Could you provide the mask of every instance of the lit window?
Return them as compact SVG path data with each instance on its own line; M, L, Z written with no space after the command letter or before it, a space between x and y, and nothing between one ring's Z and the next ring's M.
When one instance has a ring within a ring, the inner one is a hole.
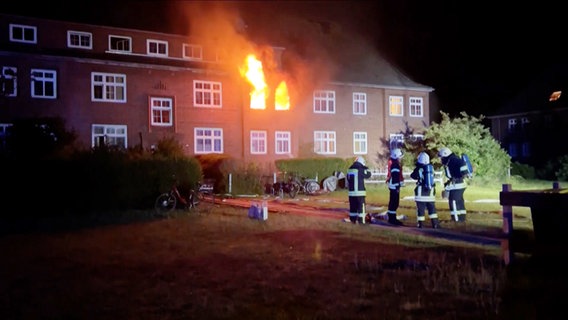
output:
M127 125L115 125L93 124L92 127L92 147L97 147L106 146L117 147L123 149L127 148Z
M367 154L367 133L365 132L354 132L353 135L353 140L354 154Z
M222 86L220 82L216 82L202 81L194 80L194 106L199 107L221 107Z
M57 75L55 71L49 70L35 69L31 69L31 96L34 98L38 98L55 99L57 90Z
M423 98L419 97L410 97L409 102L409 115L412 117L423 117Z
M314 152L318 154L336 154L336 135L335 131L314 131Z
M151 97L150 99L151 117L151 124L154 126L172 126L173 122L173 111L172 109L173 101L171 98L167 98Z
M392 116L403 116L403 97L401 96L389 96L389 115Z
M197 154L219 153L223 153L223 130L219 128L194 128L194 152Z
M335 113L335 92L326 90L319 90L314 92L314 113Z
M69 30L68 32L67 30L67 37L68 47L73 48L88 49L92 49L92 34L87 32L73 31Z
M132 49L131 45L132 39L129 37L110 35L109 36L109 49L111 52L120 53L131 53Z
M287 131L276 131L275 134L275 153L278 154L287 154L291 153L291 132Z
M183 46L183 58L195 60L202 60L202 47L197 45L185 44Z
M147 54L152 56L156 56L167 57L168 55L168 42L159 40L148 39L147 42Z
M266 154L267 152L267 132L265 131L256 131L252 130L250 134L250 146L251 154Z
M365 115L367 112L367 97L366 93L360 93L356 92L354 93L353 94L353 114L358 115Z
M111 102L126 102L126 76L122 74L114 74L94 72L90 74L92 79L91 86L92 91L91 96L92 101Z
M37 28L33 26L22 25L14 24L9 24L10 32L10 42L16 42L33 44L37 43Z

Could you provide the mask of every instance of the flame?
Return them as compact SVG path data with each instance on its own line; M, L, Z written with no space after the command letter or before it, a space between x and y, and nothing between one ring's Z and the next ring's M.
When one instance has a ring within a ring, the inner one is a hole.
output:
M282 81L277 88L275 92L275 109L278 110L289 110L290 108L290 99L289 97L287 85L285 81Z
M549 100L550 101L555 101L559 99L561 97L562 91L555 91L550 95Z
M246 59L245 67L240 69L241 75L244 77L252 84L253 88L250 93L251 101L250 109L266 109L266 101L268 89L265 79L262 64L253 54L249 54Z

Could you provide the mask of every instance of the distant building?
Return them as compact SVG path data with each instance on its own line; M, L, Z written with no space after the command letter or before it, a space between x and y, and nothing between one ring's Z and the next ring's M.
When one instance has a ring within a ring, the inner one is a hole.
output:
M562 65L557 65L533 80L531 84L514 98L493 114L486 116L490 121L491 132L494 137L508 153L511 157L512 161L530 165L540 167L549 160L554 160L557 156L568 155L568 145L564 139L565 131L568 126L568 66Z
M0 139L5 139L15 119L29 117L62 117L68 128L75 131L82 147L89 148L103 144L126 148L137 146L151 150L161 138L173 137L182 144L186 155L223 154L245 161L270 166L273 160L313 156L349 158L355 155L364 155L373 168L378 153L385 153L382 138L398 144L407 127L416 131L418 139L430 122L430 107L429 94L434 88L413 82L379 55L368 52L361 54L355 53L336 64L331 72L320 79L302 78L301 70L290 68L293 54L280 47L271 47L269 57L275 64L266 80L269 85L265 109L251 109L251 85L238 71L244 61L243 50L250 50L262 59L260 47L221 49L220 45L194 35L181 35L0 14ZM274 85L282 79L288 83L289 105L288 110L276 110Z

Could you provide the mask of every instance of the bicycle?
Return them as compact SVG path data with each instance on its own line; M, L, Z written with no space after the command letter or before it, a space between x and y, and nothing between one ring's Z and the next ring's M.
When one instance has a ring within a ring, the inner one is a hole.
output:
M161 216L166 216L167 214L180 207L187 211L198 208L197 207L201 204L199 212L209 212L211 207L209 204L214 202L213 186L210 184L203 184L199 182L197 183L196 187L189 190L187 197L184 197L179 190L177 181L174 177L174 182L169 191L161 194L156 198L154 206L157 214ZM212 199L206 199L209 194Z

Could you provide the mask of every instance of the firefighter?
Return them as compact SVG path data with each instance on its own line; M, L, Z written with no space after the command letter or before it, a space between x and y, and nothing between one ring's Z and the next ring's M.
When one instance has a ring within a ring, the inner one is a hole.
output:
M466 222L466 212L464 194L466 187L465 177L469 176L469 171L466 163L462 158L455 154L448 147L443 147L438 151L438 156L441 160L447 180L444 184L445 190L448 191L448 198L450 213L453 220L459 222Z
M371 177L371 172L366 165L365 160L362 156L358 156L348 170L347 173L348 195L349 199L349 218L352 223L356 223L365 224L366 214L365 208L366 190L364 180Z
M386 183L389 190L389 200L387 213L388 217L388 223L393 225L398 226L402 225L402 222L398 220L396 212L399 206L400 200L400 189L404 184L404 180L401 159L403 156L401 149L397 148L391 150L390 158L388 162L388 166Z
M437 229L440 227L435 205L435 199L436 191L435 193L434 169L430 161L429 155L425 152L422 152L418 154L416 165L410 176L412 179L416 180L416 186L414 190L416 206L417 206L417 227L422 229L425 219L425 211L427 210L433 228Z

